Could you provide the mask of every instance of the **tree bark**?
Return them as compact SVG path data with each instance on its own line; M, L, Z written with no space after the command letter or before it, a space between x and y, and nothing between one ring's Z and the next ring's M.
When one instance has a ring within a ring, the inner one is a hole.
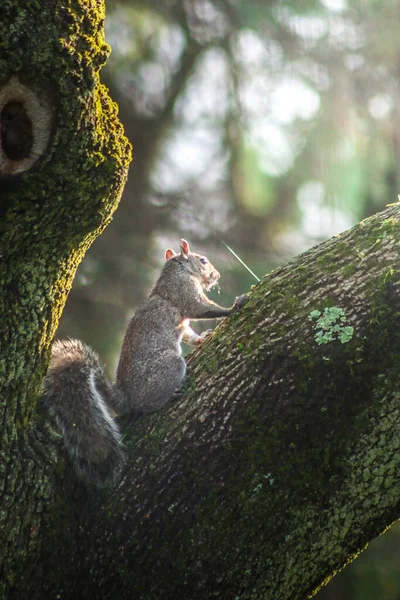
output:
M133 424L125 439L128 460L121 483L116 489L99 491L76 485L73 471L63 465L63 453L54 456L55 498L46 499L46 510L41 523L39 559L23 585L9 597L28 597L93 598L267 598L294 599L306 598L399 516L399 416L397 359L399 344L399 275L397 267L397 247L400 235L400 204L313 249L267 277L256 287L244 309L223 324L199 352L192 354L184 397L170 408ZM329 314L342 314L341 318L323 330L324 309Z
M111 218L126 176L130 150L116 118L115 109L97 78L106 53L102 35L100 2L69 2L31 2L23 10L7 2L1 8L0 112L1 116L0 249L1 253L0 390L1 403L0 590L4 598L96 598L187 599L234 598L304 599L400 515L398 358L400 337L398 246L400 238L400 204L313 249L262 280L241 312L222 324L208 342L191 356L185 396L168 409L131 425L125 438L127 462L121 483L112 490L90 489L79 483L63 452L60 437L38 406L39 385L47 364L49 347L77 265L86 248Z
M244 309L218 329L210 341L192 356L185 398L168 410L135 424L129 437L129 461L122 484L108 496L97 501L81 519L81 546L88 548L87 559L76 558L84 598L94 597L101 588L101 598L233 598L306 599L399 516L400 483L399 474L400 458L398 368L400 320L398 255L400 204L311 250L264 279L254 291ZM346 318L325 329L314 311ZM77 591L74 586L66 591L67 598Z
M130 159L130 148L116 115L116 107L99 81L99 71L109 52L103 36L104 8L102 1L72 0L29 0L23 3L5 1L0 4L0 278L1 283L0 358L0 513L1 531L0 554L0 596L27 597L27 586L34 572L46 567L43 558L43 532L54 509L56 500L51 455L57 445L43 419L35 417L40 384L47 365L50 346L78 264L90 244L111 219L123 188Z

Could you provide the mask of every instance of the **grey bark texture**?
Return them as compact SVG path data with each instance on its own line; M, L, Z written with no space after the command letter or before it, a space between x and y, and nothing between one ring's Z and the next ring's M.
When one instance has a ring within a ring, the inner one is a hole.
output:
M129 459L123 482L113 494L100 500L84 521L82 536L91 549L83 567L90 573L84 597L91 597L101 586L103 597L176 598L238 598L305 599L399 516L399 420L398 361L400 317L398 255L400 204L313 249L263 280L243 309L216 331L211 341L191 357L186 396L171 409L135 424L131 431Z
M37 411L40 383L47 367L50 346L77 267L88 247L111 219L125 182L130 158L130 148L117 117L117 108L99 81L99 71L109 52L103 36L104 8L103 2L28 0L0 3L0 281L0 453L0 597L28 597L32 578L46 573L45 557L50 550L43 537L53 517L58 523L65 511L55 512L59 496L54 482L55 449L58 444L45 419Z
M399 366L400 329L398 252L400 236L400 204L394 206L306 253L263 279L244 308L218 328L211 339L191 356L184 397L168 409L132 424L125 436L127 462L120 485L110 490L87 489L77 478L64 453L60 437L37 402L51 342L78 263L91 242L109 222L125 181L130 150L105 89L99 84L98 71L108 52L102 37L102 2L40 2L31 0L22 7L8 1L0 7L0 109L2 114L0 204L0 311L0 453L0 593L6 599L34 598L249 599L300 599L308 596L400 515Z

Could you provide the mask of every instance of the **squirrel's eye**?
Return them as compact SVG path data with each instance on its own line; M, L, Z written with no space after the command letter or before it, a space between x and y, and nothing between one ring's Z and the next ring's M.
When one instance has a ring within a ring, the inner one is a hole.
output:
M201 257L200 260L201 263L205 265L206 264L209 262L207 258L203 257Z

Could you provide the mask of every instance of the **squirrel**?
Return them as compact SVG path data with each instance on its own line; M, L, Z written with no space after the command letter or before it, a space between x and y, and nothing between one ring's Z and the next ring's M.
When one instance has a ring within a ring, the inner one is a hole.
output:
M190 326L190 320L214 319L229 316L238 310L247 300L247 294L237 297L231 308L224 308L210 300L204 292L214 287L220 278L220 274L205 256L191 252L188 241L181 239L179 254L168 248L165 252L166 261L159 277L147 300L139 307L130 322L125 333L114 385L108 381L96 353L81 341L72 339L58 340L53 345L49 368L43 382L42 402L63 433L66 448L82 479L100 486L118 478L124 458L120 429L115 419L124 415L142 415L158 411L179 395L186 374L186 364L181 352L181 340L191 345L199 345L209 336L210 330L198 335Z

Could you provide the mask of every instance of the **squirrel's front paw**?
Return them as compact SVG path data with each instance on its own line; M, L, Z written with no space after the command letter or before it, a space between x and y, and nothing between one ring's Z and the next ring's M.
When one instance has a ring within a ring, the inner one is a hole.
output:
M249 297L249 294L243 294L235 298L234 306L235 312L241 308L247 301Z
M204 331L199 335L197 340L196 343L200 345L201 344L205 342L213 331L214 330L210 329L205 331Z

